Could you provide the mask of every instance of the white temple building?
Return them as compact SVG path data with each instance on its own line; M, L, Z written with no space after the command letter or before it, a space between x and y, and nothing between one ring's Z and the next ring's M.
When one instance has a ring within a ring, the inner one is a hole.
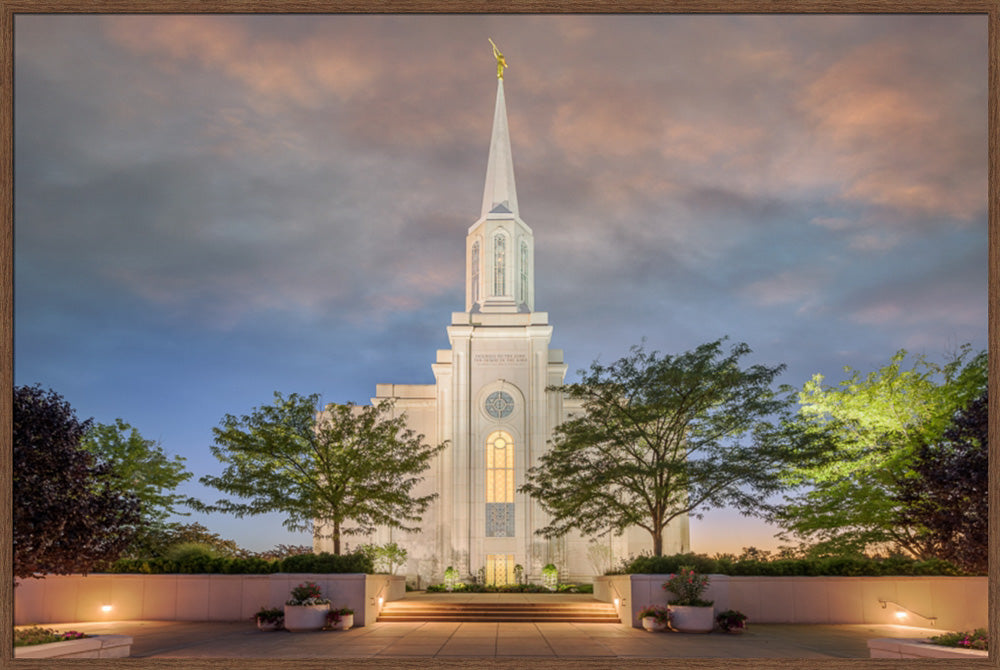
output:
M549 348L553 330L546 312L535 311L535 246L532 230L521 217L516 191L502 75L499 77L481 213L466 233L465 310L453 313L447 329L450 348L437 351L433 384L377 384L372 404L394 399L396 414L405 413L409 427L424 435L426 444L448 443L433 460L413 495L437 494L415 534L384 527L372 535L344 538L353 544L396 542L407 550L406 579L422 586L442 581L444 569L453 565L465 579L484 575L487 583L513 583L515 565L520 564L528 581L541 582L541 568L549 562L558 566L561 582L587 582L628 556L653 549L649 532L635 527L619 537L591 539L575 534L549 540L534 532L548 522L539 504L516 490L525 483L525 471L538 463L556 426L581 407L546 387L563 383L567 369L561 350ZM688 520L685 516L664 530L664 555L690 550ZM332 551L332 540L314 538L315 551Z

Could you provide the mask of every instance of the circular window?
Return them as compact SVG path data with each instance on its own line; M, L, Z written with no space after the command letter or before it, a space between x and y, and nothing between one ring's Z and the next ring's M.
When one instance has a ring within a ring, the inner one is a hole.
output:
M485 407L486 411L491 417L499 419L508 417L513 411L514 407L514 400L510 395L502 391L497 391L490 394L485 401Z

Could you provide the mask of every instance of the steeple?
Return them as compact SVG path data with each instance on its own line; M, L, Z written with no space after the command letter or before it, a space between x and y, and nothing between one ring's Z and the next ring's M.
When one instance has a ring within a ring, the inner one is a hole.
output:
M503 83L503 71L507 66L504 56L490 39L497 62L497 93L484 192L480 219L469 228L467 240L466 313L528 313L534 310L534 276L533 267L534 245L532 230L520 217L516 193Z
M498 82L496 103L482 206L481 217L486 217L490 212L509 213L518 216L518 207L514 177L511 149L502 77L498 77Z

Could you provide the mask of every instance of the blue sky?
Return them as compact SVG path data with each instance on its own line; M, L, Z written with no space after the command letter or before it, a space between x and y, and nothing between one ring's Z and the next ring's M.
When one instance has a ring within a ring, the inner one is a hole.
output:
M325 402L367 402L379 382L431 383L435 349L446 348L450 313L463 309L464 235L479 213L496 86L490 36L508 58L505 87L520 208L536 239L536 308L548 312L573 377L594 359L615 360L645 336L649 348L675 354L724 335L751 345L753 362L788 364L780 382L800 387L814 372L838 381L845 364L864 371L880 366L900 347L940 360L966 342L985 349L987 305L987 25L982 16L18 16L15 26L15 384L40 384L60 392L82 417L108 423L119 416L184 459L195 478L222 470L209 451L213 429L225 413L241 414L270 400L274 391L322 394ZM771 528L721 511L692 522L692 548L709 553L775 545ZM197 515L190 517L254 550L310 539L282 531L279 515L249 519ZM216 493L193 483L184 492L212 501Z

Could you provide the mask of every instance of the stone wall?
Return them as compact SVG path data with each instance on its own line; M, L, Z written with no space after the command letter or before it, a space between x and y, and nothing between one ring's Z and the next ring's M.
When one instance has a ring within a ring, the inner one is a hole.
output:
M713 575L705 599L713 600L716 612L734 608L748 615L750 623L898 624L947 630L969 630L987 626L988 577L919 576L873 577L769 577ZM622 575L595 578L595 597L608 602L620 599L619 613L625 625L640 626L635 614L648 604L665 605L672 596L660 587L668 575Z
M316 582L333 607L349 607L355 611L355 627L375 621L379 608L379 597L383 602L404 597L405 587L403 576L352 574L300 574L278 573L265 575L179 575L102 574L59 576L21 580L14 592L14 625L103 621L158 620L195 621L227 621L248 620L262 607L281 607L289 597L292 588L305 581Z

